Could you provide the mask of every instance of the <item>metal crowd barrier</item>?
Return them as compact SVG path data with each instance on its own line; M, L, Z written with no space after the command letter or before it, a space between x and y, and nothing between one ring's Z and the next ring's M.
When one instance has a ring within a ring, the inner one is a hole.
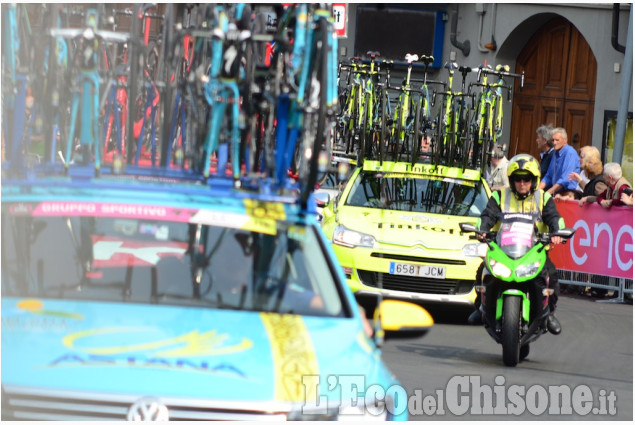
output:
M567 270L558 269L559 285L571 285L603 289L616 292L618 296L608 299L602 299L596 300L596 302L611 303L627 303L632 304L633 296L633 279L627 279ZM562 286L560 291L562 294Z

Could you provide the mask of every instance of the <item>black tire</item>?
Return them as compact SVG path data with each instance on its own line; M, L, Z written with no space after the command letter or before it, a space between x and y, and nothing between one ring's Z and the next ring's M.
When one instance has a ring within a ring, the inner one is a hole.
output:
M444 137L445 127L443 123L443 117L444 113L443 102L438 112L436 134L436 140L433 149L433 163L438 166L441 162L441 157L443 153L443 143Z
M449 130L446 135L445 158L446 164L450 166L454 166L454 161L456 145L456 139L457 135L456 128L457 113L454 101L454 96L447 100L450 102Z
M489 113L487 109L486 109L484 117L485 122L483 138L483 142L481 148L482 149L481 154L481 171L484 175L489 165L489 156L491 148L491 139L489 135L490 129L488 125L489 119Z
M346 153L350 153L354 152L356 148L355 143L355 136L357 132L358 126L357 127L359 110L357 99L357 93L353 93L349 95L352 96L352 101L353 103L352 108L351 115L345 123L346 127L345 129ZM360 86L355 90L361 90Z
M531 345L527 344L520 347L519 358L521 361L525 359L529 354L530 350L530 346Z
M384 154L387 150L388 133L387 124L387 120L388 96L385 88L382 88L381 93L380 107L381 109L380 133L379 146L379 158L380 164L384 159Z
M396 116L397 118L394 124L393 143L393 150L392 161L399 161L399 156L403 149L404 139L402 139L402 134L404 127L402 124L403 104L399 104L397 107L397 112Z
M327 118L326 109L327 98L326 100L328 67L328 40L330 36L328 29L328 22L324 17L319 20L318 30L320 35L320 46L315 51L315 56L316 60L314 68L315 76L320 83L319 103L319 107L317 111L317 129L314 140L312 150L312 155L309 161L309 171L306 183L301 195L301 206L304 211L307 207L307 202L310 194L313 190L317 179L318 158L325 139L326 121ZM307 85L310 91L310 84Z
M141 23L139 19L132 19L131 28L131 38L128 44L129 47L128 56L130 64L130 72L128 78L128 116L126 124L126 133L127 139L126 144L128 164L132 164L135 156L136 141L133 133L134 123L137 118L137 97L140 91L138 82L139 78L139 73L143 71L139 63L138 57L142 56L143 48L140 43L141 33ZM133 7L133 16L139 16L143 6L140 4Z
M471 133L469 131L465 133L465 139L462 144L461 150L460 161L460 167L464 170L469 166L470 153L473 149L473 141Z
M502 331L503 361L506 366L515 367L519 361L520 322L521 308L521 298L516 296L508 296L504 298L503 306Z
M457 111L457 131L456 140L457 144L455 152L456 152L456 163L460 166L464 168L464 159L467 155L466 147L467 143L467 125L468 113L464 98L460 96Z
M362 120L362 125L360 133L360 145L361 153L360 155L362 159L373 159L369 156L371 155L370 143L371 133L370 135L368 115L373 111L369 111L370 97L370 93L365 93L363 102L364 110Z
M412 136L411 151L411 164L414 165L417 161L420 155L422 134L421 131L421 102L417 100L415 108L414 127Z

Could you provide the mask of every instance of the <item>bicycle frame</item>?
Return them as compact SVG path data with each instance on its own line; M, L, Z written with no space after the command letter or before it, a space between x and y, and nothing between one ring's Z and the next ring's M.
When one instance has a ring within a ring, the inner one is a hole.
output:
M490 66L483 66L479 67L479 76L477 80L482 76L482 82L474 83L470 85L479 86L483 88L479 95L477 104L478 108L477 116L478 130L477 134L478 148L481 149L481 171L485 172L485 167L489 165L491 153L498 139L502 134L503 117L502 100L502 89L506 89L509 97L511 93L511 87L504 84L504 77L509 76L516 78L521 78L521 90L524 82L524 73L520 74L514 74L509 72L509 66L505 65L498 65L494 71ZM488 74L494 74L499 76L498 82L494 84L488 84L487 79Z
M10 142L8 155L11 160L11 165L16 171L21 169L23 152L20 148L24 132L25 122L26 96L27 80L26 76L18 72L17 54L20 46L17 17L17 6L13 4L3 5L1 7L6 8L3 17L3 36L2 40L3 46L3 105L3 133Z
M211 154L218 151L217 173L224 173L228 158L228 150L231 146L231 153L232 175L236 181L240 176L240 163L239 104L240 98L237 80L239 75L230 75L231 68L235 66L234 61L239 60L241 53L236 45L231 43L232 39L241 43L249 38L250 33L245 30L239 32L233 20L230 24L230 16L222 5L215 8L216 18L216 25L213 32L214 38L212 45L212 62L210 79L205 86L205 97L211 108L210 113L210 121L204 147L203 175L207 179L210 174ZM226 112L227 105L231 106L231 134L228 143L220 144L221 129ZM233 19L240 19L244 8L245 4L237 4ZM225 48L226 40L230 40L229 48ZM229 76L221 77L221 71L222 70ZM227 33L232 30L232 34Z

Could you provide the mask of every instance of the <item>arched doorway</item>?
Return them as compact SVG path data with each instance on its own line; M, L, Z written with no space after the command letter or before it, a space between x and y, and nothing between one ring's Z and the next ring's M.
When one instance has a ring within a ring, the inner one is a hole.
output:
M597 69L597 61L587 42L578 30L567 20L560 16L549 21L538 30L521 51L516 61L516 73L525 72L524 88L520 91L519 82L516 82L510 137L510 156L519 153L528 153L537 157L539 153L535 141L535 131L538 126L549 123L567 130L570 144L577 149L591 144Z

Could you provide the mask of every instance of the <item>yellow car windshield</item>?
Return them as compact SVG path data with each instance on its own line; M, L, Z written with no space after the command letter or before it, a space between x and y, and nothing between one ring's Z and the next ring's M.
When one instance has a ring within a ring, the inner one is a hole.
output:
M346 205L371 208L462 216L478 217L484 209L488 200L486 191L482 183L468 180L421 175L414 175L361 171L357 177L346 201Z

